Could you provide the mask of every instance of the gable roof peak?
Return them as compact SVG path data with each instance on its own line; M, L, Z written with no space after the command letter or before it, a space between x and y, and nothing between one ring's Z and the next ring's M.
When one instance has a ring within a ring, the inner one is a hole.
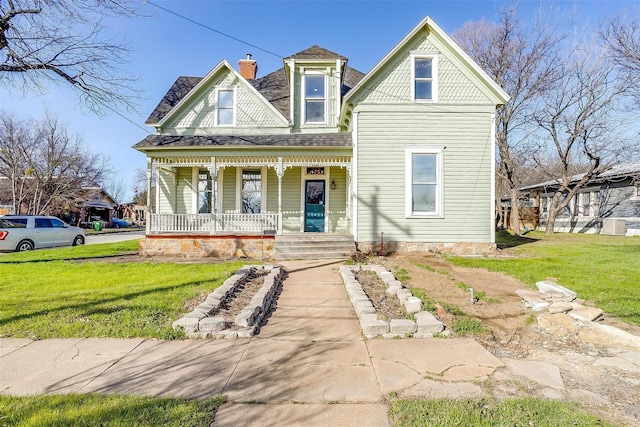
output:
M294 54L286 58L285 57L285 61L291 59L329 59L334 60L336 59L347 60L347 58L343 56L322 47L318 45L314 45L304 50Z

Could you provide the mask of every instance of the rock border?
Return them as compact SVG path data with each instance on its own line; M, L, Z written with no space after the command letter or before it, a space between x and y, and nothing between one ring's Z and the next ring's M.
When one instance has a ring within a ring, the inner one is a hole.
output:
M172 327L177 330L183 330L188 338L213 338L217 339L230 338L248 338L255 335L259 332L259 326L264 317L269 313L273 301L284 275L284 269L280 266L260 265L256 266L248 265L241 268L233 275L224 281L222 285L209 294L204 302L196 306L194 310L173 322ZM234 321L235 325L242 329L236 330L225 330L225 322L222 316L211 316L234 292L236 288L247 280L249 276L258 269L269 270L268 274L264 277L264 282L246 307L236 316Z
M405 288L390 271L380 265L357 265L353 266L340 266L340 273L353 306L359 318L362 331L365 337L370 338L380 337L385 338L401 338L405 337L422 338L432 337L436 333L441 333L444 329L444 324L437 319L429 312L422 310L422 303L420 299L412 295L409 289ZM389 296L396 295L408 313L415 315L415 321L408 319L392 319L388 322L378 318L375 308L364 291L362 286L355 277L355 273L360 270L374 271L387 287L386 292Z

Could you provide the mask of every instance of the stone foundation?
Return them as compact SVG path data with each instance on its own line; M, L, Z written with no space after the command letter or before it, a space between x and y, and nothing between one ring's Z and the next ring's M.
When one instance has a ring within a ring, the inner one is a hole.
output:
M226 259L238 258L267 259L273 258L274 236L168 236L164 235L160 236L147 235L145 239L139 241L139 253L143 256L163 256L170 257L203 258L208 257Z
M427 252L457 255L477 255L492 254L496 253L496 246L494 243L480 242L462 242L440 243L416 242L385 242L383 246L383 255L394 253L404 254L415 252ZM358 242L357 245L358 250L365 253L378 253L380 249L380 242Z

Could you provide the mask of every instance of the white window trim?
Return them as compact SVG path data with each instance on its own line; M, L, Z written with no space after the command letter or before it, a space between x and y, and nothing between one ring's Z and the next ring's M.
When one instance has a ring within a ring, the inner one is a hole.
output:
M216 87L215 92L215 96L214 103L215 107L214 118L214 125L217 127L232 127L236 126L237 110L237 86L229 86L227 87ZM231 124L220 124L218 121L218 105L219 93L223 91L233 91L233 112L232 114L233 118Z
M319 126L328 124L328 112L329 96L328 91L329 87L328 82L327 73L320 71L304 71L303 77L301 83L301 96L302 101L301 104L301 110L302 124L305 126ZM324 76L324 122L308 122L306 116L306 103L307 99L306 94L306 76Z
M261 200L260 213L267 213L266 205L267 207L267 166L261 167L236 167L236 213L242 213L242 177L244 170L251 171L259 170L261 174Z
M443 169L444 165L444 147L415 147L415 148L405 148L405 214L406 218L444 218L444 173ZM436 175L436 208L434 212L413 212L412 209L412 158L413 154L432 154L436 155L436 164L437 168Z
M411 93L411 100L415 102L426 103L433 103L438 102L438 82L438 54L434 52L411 52ZM415 61L421 59L430 59L432 62L432 99L416 99L415 92Z

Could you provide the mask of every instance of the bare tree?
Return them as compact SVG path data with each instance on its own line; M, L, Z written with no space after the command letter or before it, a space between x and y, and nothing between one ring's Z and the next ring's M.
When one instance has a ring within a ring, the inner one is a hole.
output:
M562 63L562 77L551 89L550 93L542 99L534 117L541 130L536 140L538 145L534 152L534 158L539 169L551 178L557 179L558 187L551 199L546 233L550 234L554 232L555 221L559 213L568 206L574 196L593 178L609 169L617 161L630 154L633 147L625 133L630 122L625 118L624 98L633 88L633 84L616 73L615 64L608 60L599 46L591 43L573 46ZM581 167L582 173L576 176L576 164Z
M0 3L0 82L8 89L43 92L47 83L54 81L63 81L71 85L79 95L81 102L93 111L99 113L118 107L133 108L138 95L131 85L134 80L121 69L130 51L125 41L106 38L103 20L105 16L131 16L143 4L140 0L7 0Z
M526 148L523 143L531 131L529 117L538 98L546 94L550 86L560 77L559 50L563 35L540 19L534 23L522 24L517 14L517 5L501 10L497 24L482 21L466 23L461 29L453 33L453 37L472 57L511 97L509 103L497 109L496 122L496 139L499 161L497 169L498 180L502 180L508 189L511 207L511 228L515 234L520 235L520 226L518 204L518 188L522 185L521 162L529 158L525 152Z
M600 34L601 39L607 48L612 59L618 64L625 79L634 82L633 89L636 105L640 106L640 20L626 21L618 16L609 19L606 23L603 30Z
M50 114L38 122L29 119L21 120L5 114L0 114L0 174L8 179L12 188L14 212L19 213L34 214L55 213L83 195L82 187L101 183L110 166L103 156L91 153L84 148L80 137L71 133L65 124L60 123L56 117Z
M125 197L127 193L127 190L124 178L113 172L107 174L108 176L105 180L103 187L106 192L112 197L116 203L121 204L125 202Z
M147 200L147 172L145 167L138 167L134 172L132 189L134 194L133 199L133 203L146 206ZM151 195L152 207L155 203L155 190L157 183L157 175L154 173L151 178Z

